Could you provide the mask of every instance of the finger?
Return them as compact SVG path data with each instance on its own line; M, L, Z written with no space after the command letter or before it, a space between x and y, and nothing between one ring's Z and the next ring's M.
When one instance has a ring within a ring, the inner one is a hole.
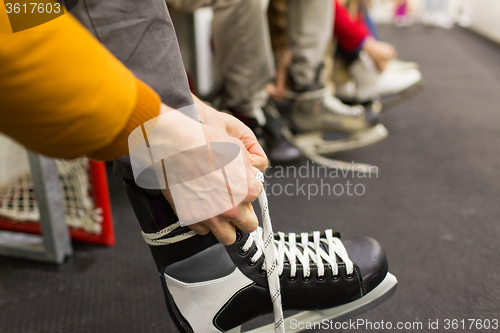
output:
M251 167L253 168L247 171L248 185L248 191L246 197L240 202L245 205L249 203L251 203L256 200L263 189L263 185L261 181L255 178L258 171L258 169ZM254 171L257 170L257 172Z
M261 170L253 164L255 163L259 163L256 159L259 158L257 155L253 155L245 149L244 145L240 140L234 139L235 143L239 145L242 150L243 156L245 160L245 166L247 177L247 179L250 186L251 181L255 178L255 177ZM267 165L267 157L265 160L261 160L260 163L265 165Z
M258 228L258 219L256 215L252 205L249 203L246 204L241 204L229 211L222 215L223 216L231 220L234 224L236 226L240 229L245 232L251 232Z
M257 144L253 146L248 150L250 154L250 161L252 165L261 171L264 171L268 166L268 159L264 151L261 146L257 143Z
M216 219L211 219L205 224L219 241L220 242L227 246L234 243L236 239L236 235L235 226L233 223L222 218Z
M256 163L255 159L260 157L258 157L258 155L251 154L245 146L243 142L241 140L232 138L233 142L239 145L245 161L245 166L247 170L247 176L248 176L252 177L248 179L250 179L254 178L256 174L256 173L260 171L259 169L254 168L253 164ZM256 169L257 171L252 174L249 170L250 169ZM259 163L258 160L257 163ZM263 163L265 162L260 162Z
M266 155L263 149L260 145L255 135L251 129L240 121L234 117L229 115L224 115L225 119L226 119L228 124L230 124L227 129L229 135L241 141L246 150L250 155L249 159L253 166L259 168L263 172L268 165L268 160Z
M259 223L258 218L257 220L257 224L256 226L254 225L247 227L249 228L241 229L241 230L246 232L249 233L255 231L257 228ZM252 204L247 204L246 206L251 213L257 218L256 213L255 212L254 208Z
M247 127L247 131L241 136L239 138L246 150L249 154L249 159L252 165L257 168L261 171L263 171L267 168L268 164L268 160L266 155L262 147L259 143L254 133Z
M200 235L207 235L210 231L210 229L206 227L203 223L204 222L202 222L198 223L189 225L187 226L193 231Z

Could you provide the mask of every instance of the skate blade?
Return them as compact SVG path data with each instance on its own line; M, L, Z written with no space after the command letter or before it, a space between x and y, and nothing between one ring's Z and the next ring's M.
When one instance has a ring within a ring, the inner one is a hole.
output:
M300 149L306 154L317 154L324 155L342 152L354 149L365 147L381 141L388 136L388 132L384 125L379 124L367 130L356 132L347 139L335 140L324 140L322 137L324 133L320 131L296 135L293 141L299 149Z
M378 173L378 167L368 164L351 162L347 162L330 158L320 155L305 155L306 158L319 165L325 166L325 167L334 169L343 170L347 171L348 173L353 172L360 173L369 174L373 173L374 174Z
M348 139L338 140L323 140L323 132L313 132L305 134L301 134L295 137L290 134L291 141L295 143L297 147L301 150L305 157L318 164L331 168L342 170L366 173L378 172L378 168L368 164L351 162L347 162L330 158L322 155L326 155L364 147L379 142L388 136L388 132L384 125L379 124L368 130L356 133Z
M380 102L383 106L383 110L386 111L389 109L394 107L408 99L416 95L422 91L425 87L425 80L421 79L419 82L400 93L396 95L382 98Z
M341 161L324 156L317 152L320 146L320 151L325 154L331 154L348 150L364 147L380 141L388 136L388 130L380 124L363 132L352 135L350 139L336 140L323 140L323 132L319 131L295 135L294 136L286 126L283 130L283 134L288 141L294 143L301 151L306 158L318 164L331 168L342 170L366 173L378 172L377 167L367 164Z
M373 290L358 300L334 308L317 311L307 311L296 314L289 317L285 318L285 332L290 333L304 331L296 327L298 323L320 323L325 320L342 321L351 318L376 306L382 303L395 293L397 286L397 280L395 276L388 272L383 281ZM244 332L245 333L274 333L274 322L256 329ZM228 333L241 333L241 326L228 331Z

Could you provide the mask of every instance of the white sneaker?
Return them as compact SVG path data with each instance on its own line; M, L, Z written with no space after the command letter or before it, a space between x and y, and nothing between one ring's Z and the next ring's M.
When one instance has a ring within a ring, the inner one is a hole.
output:
M386 70L401 71L405 71L411 69L419 69L419 67L418 63L409 61L404 61L396 58L388 62Z
M458 21L458 25L460 25L462 27L469 27L472 23L471 19L467 14L466 16L465 14L461 16Z
M454 26L453 20L450 16L443 12L437 12L434 17L432 24L436 27L446 29L450 29Z
M425 11L422 15L421 19L421 23L426 26L430 26L433 25L434 19L434 13L433 13L429 11Z
M362 103L379 98L387 97L397 95L420 83L422 79L421 73L418 69L412 68L401 70L387 69L381 73L377 70L373 61L368 54L362 51L360 54L359 59L352 64L349 69L353 80L342 86L337 88L337 96L344 101Z

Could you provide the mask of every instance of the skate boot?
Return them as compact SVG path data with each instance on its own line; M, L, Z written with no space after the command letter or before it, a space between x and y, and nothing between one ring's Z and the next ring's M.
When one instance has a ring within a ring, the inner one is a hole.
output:
M377 143L387 137L388 132L384 125L378 123L380 110L375 107L377 103L367 103L367 107L360 105L346 105L337 98L332 96L326 88L320 89L292 94L293 100L290 107L289 118L291 122L291 127L295 132L291 140L302 152L304 156L314 162L327 167L348 170L354 169L359 172L368 172L368 170L374 170L372 166L366 164L348 163L327 156L337 153L360 148ZM335 139L325 138L325 132L335 132Z
M389 272L385 252L375 240L365 237L351 238L341 241L339 233L330 231L296 234L273 233L268 211L267 198L264 192L260 194L259 201L263 214L263 227L249 234L238 230L236 242L227 247L218 242L212 234L199 236L186 227L182 227L167 202L162 195L154 196L139 188L132 181L124 180L126 191L143 231L143 235L152 252L162 284L169 313L180 332L239 332L242 324L262 315L274 313L275 322L250 332L298 332L290 325L295 321L320 321L324 319L343 319L373 307L388 298L396 289L397 279ZM298 314L288 318L283 318L283 310L300 310Z
M292 126L293 130L300 133L314 131L331 131L354 132L370 128L377 124L379 120L377 111L370 106L366 107L359 105L350 106L343 103L337 98L331 95L327 88L322 88L314 90L294 94L290 113Z
M336 94L341 100L347 103L365 103L369 101L379 99L401 95L410 91L410 89L421 85L422 81L422 76L420 71L415 68L409 68L405 70L395 70L390 67L398 67L398 65L390 65L384 72L380 73L376 67L373 61L367 53L363 51L359 54L359 59L349 66L349 70L353 79L337 89ZM410 63L405 67L410 67ZM400 62L399 67L402 67Z

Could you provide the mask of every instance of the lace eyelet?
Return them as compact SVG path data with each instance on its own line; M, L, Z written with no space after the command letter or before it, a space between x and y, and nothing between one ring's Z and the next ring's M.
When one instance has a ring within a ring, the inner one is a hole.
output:
M338 273L337 275L332 275L332 279L333 281L337 281L339 278L340 277Z
M264 275L266 275L267 274L265 270L261 268L259 271L259 274Z
M238 232L237 230L236 234L236 238L235 242L239 242L242 238L242 236L241 232Z
M248 265L252 267L256 265L257 262L253 262L250 258L248 261Z
M347 280L351 280L354 276L354 274L346 274L345 277Z
M245 256L247 255L249 251L248 250L246 251L243 250L243 247L240 247L238 251L238 252L241 256Z
M320 281L324 281L325 280L325 276L324 275L322 276L317 276L317 280Z
M290 276L289 275L288 280L292 282L296 280L297 279L297 275L293 276L294 277Z
M304 282L307 282L311 280L311 275L310 275L307 277L304 276L302 279Z

